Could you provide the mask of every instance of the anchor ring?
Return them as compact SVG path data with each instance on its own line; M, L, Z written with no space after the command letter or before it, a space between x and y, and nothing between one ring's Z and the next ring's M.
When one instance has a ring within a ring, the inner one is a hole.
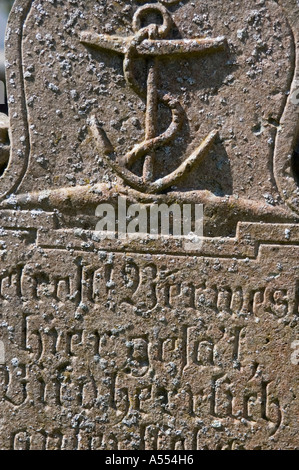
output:
M159 37L162 38L166 36L170 32L172 25L172 21L171 16L169 12L163 5L155 4L146 4L138 9L133 18L133 29L135 33L139 32L141 29L149 29L152 25L142 28L142 20L148 13L157 12L161 14L163 20L163 24L159 25L155 24Z

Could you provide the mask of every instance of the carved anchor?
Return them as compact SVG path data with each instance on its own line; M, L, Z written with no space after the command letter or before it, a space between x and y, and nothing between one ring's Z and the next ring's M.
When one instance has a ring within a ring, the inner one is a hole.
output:
M173 141L183 125L183 111L180 103L168 94L163 94L157 89L158 77L158 65L159 57L193 54L201 54L223 50L227 44L225 37L211 38L171 40L166 38L172 27L172 19L169 11L162 4L146 4L138 9L133 18L133 28L135 35L131 37L112 36L90 32L81 32L81 42L91 47L103 50L110 50L124 55L124 74L127 82L139 96L146 98L147 102L145 125L145 140L137 145L121 159L117 159L114 150L103 129L99 127L96 117L92 117L90 122L93 135L97 146L104 155L107 162L118 175L128 184L132 187L146 193L158 193L174 184L194 167L202 162L216 139L218 132L214 129L201 144L176 170L164 177L154 181L155 150ZM148 60L147 91L141 88L134 74L134 61L141 56ZM172 114L172 122L166 131L160 135L157 135L158 103L162 103L170 109ZM142 23L146 16L153 13L159 14L163 20L162 24L152 23L142 28ZM129 170L139 158L144 158L143 173L142 178Z

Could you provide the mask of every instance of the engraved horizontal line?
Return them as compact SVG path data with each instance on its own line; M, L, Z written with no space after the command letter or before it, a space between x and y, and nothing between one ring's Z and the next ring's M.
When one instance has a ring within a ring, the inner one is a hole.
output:
M204 246L199 250L184 251L184 247L175 247L176 240L167 240L168 246L165 246L165 240L152 240L148 243L144 243L144 246L136 246L136 241L128 240L100 240L102 241L93 240L92 237L96 232L81 231L84 238L77 239L75 233L64 231L56 231L51 234L46 232L38 233L37 244L43 248L48 249L66 249L66 247L80 251L93 251L94 249L110 251L138 253L142 254L147 253L161 255L165 254L175 256L208 256L221 258L226 257L244 258L248 257L253 258L255 254L255 247L253 244L249 245L247 241L240 251L240 246L235 246L237 242L235 238L223 241L223 239L203 239ZM156 247L149 246L154 243ZM135 243L134 250L131 246Z
M227 239L219 238L205 238L202 240L203 246L199 249L185 251L183 246L174 246L179 242L175 239L158 239L146 240L138 239L137 243L141 241L145 245L141 246L136 244L136 240L121 240L123 239L109 240L105 239L101 240L96 240L96 232L80 230L80 234L75 234L73 230L58 230L51 232L38 232L37 241L37 245L47 249L58 249L62 250L73 249L77 251L90 252L96 249L100 250L141 254L147 253L160 255L164 254L174 256L201 256L217 258L255 259L258 257L261 246L288 246L299 247L299 227L289 224L271 224L239 223L236 238ZM288 234L293 232L292 239L287 239L281 235ZM266 227L270 229L272 233L267 236L264 231ZM272 228L277 228L276 234L273 235ZM263 229L262 233L259 232Z

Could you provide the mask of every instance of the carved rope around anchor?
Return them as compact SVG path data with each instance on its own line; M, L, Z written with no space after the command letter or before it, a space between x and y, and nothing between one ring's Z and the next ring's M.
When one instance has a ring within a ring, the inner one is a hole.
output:
M122 157L117 156L103 129L99 128L95 115L91 119L91 130L98 148L108 163L119 176L132 187L143 192L154 193L160 192L173 185L197 164L201 163L216 139L217 131L212 131L208 136L186 161L181 164L175 171L160 179L152 182L155 153L156 150L174 141L182 127L184 118L182 106L176 99L169 94L163 93L157 89L157 57L161 52L161 43L170 31L172 24L172 19L168 10L162 4L146 4L138 9L133 18L133 28L135 35L129 38L108 37L96 36L87 32L82 35L83 43L106 49L110 49L124 54L124 74L127 84L141 97L147 99L146 126L145 139ZM135 76L134 69L134 62L140 55L140 47L150 40L154 45L150 64L148 73L147 88L141 87ZM199 40L187 41L183 44L179 41L180 53L189 53L191 49L197 52L222 48L224 44L224 38L218 38L208 42ZM157 136L157 107L159 103L167 107L172 113L172 120L167 130ZM163 20L162 24L151 24L142 28L142 21L148 14L153 12L160 14ZM141 158L145 158L144 163L143 177L139 177L130 170L135 162ZM170 47L170 55L173 55L173 40L167 40L164 48Z
M183 110L179 102L168 94L164 94L160 91L157 90L158 101L168 107L172 113L172 122L166 131L159 136L144 140L144 141L137 145L129 152L125 156L122 163L129 168L134 164L136 160L145 156L148 152L152 152L174 140L181 128L183 123ZM167 24L163 27L158 28L158 25L150 25L136 33L136 35L132 41L125 56L124 65L124 73L126 81L139 96L146 97L146 89L142 89L139 85L135 77L133 64L138 56L137 47L145 40L149 38L156 39L165 37L169 29L169 25ZM139 23L135 21L135 27L139 26ZM151 86L155 86L155 84L151 84Z
M90 128L94 138L97 148L107 163L124 181L135 189L151 194L158 193L177 183L180 179L202 162L212 147L219 132L214 129L202 143L176 170L162 178L150 183L145 184L142 177L136 175L126 168L118 163L115 159L115 155L111 148L110 142L106 140L105 135L99 126L96 116L92 116L90 120Z

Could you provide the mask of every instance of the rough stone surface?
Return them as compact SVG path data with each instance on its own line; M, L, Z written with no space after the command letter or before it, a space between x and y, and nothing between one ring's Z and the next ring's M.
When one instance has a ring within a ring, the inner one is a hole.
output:
M296 0L188 1L165 0L160 2L85 0L15 0L6 35L6 63L10 125L10 143L5 119L0 116L0 339L0 449L247 449L298 449L299 271L298 100L294 99L299 82L298 53L299 9ZM116 208L119 194L130 204L204 204L204 237L201 249L186 252L182 243L172 238L153 240L100 239L96 231L96 207L104 202Z

